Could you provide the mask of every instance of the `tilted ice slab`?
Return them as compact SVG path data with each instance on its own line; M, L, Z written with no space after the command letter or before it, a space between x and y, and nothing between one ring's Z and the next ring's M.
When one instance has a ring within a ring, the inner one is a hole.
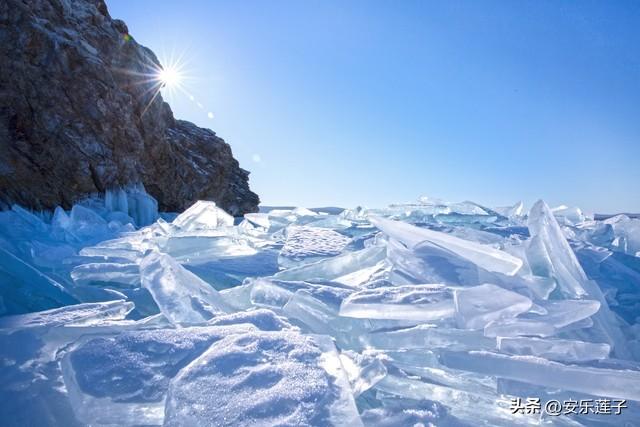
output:
M213 344L204 354L184 368L171 382L166 404L165 426L199 425L204 426L237 425L301 425L362 426L349 383L334 346L329 337L301 335L295 332L254 332L241 335L229 336Z
M442 285L415 285L409 286L386 287L367 289L351 294L342 302L339 314L346 317L377 319L390 319L405 320L428 321L450 317L454 315L455 311L453 299L453 292L448 288Z
M588 297L600 302L600 310L593 316L594 328L604 337L616 356L623 359L631 359L632 355L627 347L625 338L620 329L620 325L617 318L611 311L602 291L594 281L588 279L569 244L563 234L559 224L546 204L540 200L531 209L528 220L528 226L532 237L527 255L528 260L534 274L549 275L555 278L564 294L570 298Z
M370 267L385 259L386 251L384 246L372 246L358 251L350 252L310 264L281 271L274 275L274 278L281 280L307 280L314 279L333 280L342 277L360 270L366 267Z
M397 350L398 349L434 349L432 348L459 350L470 349L493 349L495 346L495 339L485 337L481 332L464 329L446 328L428 324L423 324L414 327L390 331L383 331L371 333L363 338L369 346L379 349Z
M223 226L232 226L234 222L233 217L220 208L216 206L215 202L209 201L205 201L199 200L173 220L172 226L182 231L193 231L213 229Z
M532 301L528 298L517 293L509 291L493 284L483 284L483 285L467 288L456 289L454 292L455 312L459 327L471 329L483 329L489 322L506 318L512 318L530 309L532 305Z
M18 315L0 317L0 330L15 330L29 328L49 328L59 326L86 326L106 320L116 320L123 319L133 308L133 303L121 300L116 300L107 302L76 304L50 310Z
M443 364L452 368L464 370L526 382L543 386L552 387L601 396L635 400L640 400L640 371L625 369L610 369L571 365L550 361L544 358L532 356L513 356L484 351L472 351L468 352L447 352L442 355L441 360Z
M233 258L254 255L257 251L246 238L242 238L235 229L225 228L206 231L185 234L180 232L168 236L159 246L161 251L170 255L174 258L182 263L190 265L202 264L213 260L217 260L223 258Z
M78 301L65 287L33 266L1 247L0 248L0 290L2 290L3 306L6 306L0 312L15 312L33 311L51 308L62 305L74 304Z
M75 283L86 284L94 282L111 283L132 287L140 284L140 270L138 264L132 263L112 263L107 262L103 263L89 263L76 266L71 272L71 276Z
M140 268L142 286L148 289L163 314L173 323L178 325L205 322L215 315L232 311L217 291L197 276L184 268L168 255L154 252L143 258Z
M354 397L357 397L372 387L383 378L387 375L387 370L381 360L370 354L361 354L347 350L340 353L340 362L348 378Z
M377 217L370 217L370 222L386 234L400 241L408 247L413 248L421 242L427 241L443 247L460 256L473 262L480 267L488 271L496 272L512 276L523 266L522 260L502 251L492 247L461 239L442 233L418 227L398 221L393 221Z
M497 342L497 349L508 354L521 355L531 355L545 358L550 360L570 362L579 362L603 359L608 357L610 350L610 345L603 343L593 343L574 340L554 339L544 339L528 337L498 337Z
M479 268L473 263L440 246L431 243L427 241L420 243L410 250L406 246L392 237L387 244L387 258L392 267L392 271L399 274L407 281L412 284L431 283L440 283L456 285L477 285L480 280ZM395 281L402 283L398 279L394 277Z
M516 426L539 425L539 418L533 415L511 415L509 408L510 404L506 397L502 397L496 394L477 393L460 390L438 384L420 381L416 379L403 377L395 375L388 375L376 384L375 388L383 392L410 399L423 399L428 398L436 400L449 408L450 413L460 419L475 426ZM451 425L459 425L457 422Z

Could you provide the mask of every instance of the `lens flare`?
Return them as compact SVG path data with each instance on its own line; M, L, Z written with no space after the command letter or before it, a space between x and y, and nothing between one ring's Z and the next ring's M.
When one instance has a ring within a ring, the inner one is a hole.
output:
M128 75L129 80L128 84L132 86L138 86L143 89L138 96L142 96L146 105L142 112L143 116L161 93L163 98L170 103L176 100L177 95L185 96L201 110L208 111L202 103L193 96L185 87L189 80L194 80L187 71L187 62L184 57L186 52L177 53L173 49L170 54L160 53L157 60L149 58L133 67L125 69L114 67L114 71ZM210 110L207 114L208 119L213 119L214 115Z
M166 87L170 89L181 84L182 80L182 76L178 70L171 68L167 67L159 71L157 78L161 81L162 87Z

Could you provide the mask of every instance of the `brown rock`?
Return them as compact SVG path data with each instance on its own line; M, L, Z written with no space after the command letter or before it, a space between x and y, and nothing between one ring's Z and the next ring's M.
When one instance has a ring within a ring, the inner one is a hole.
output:
M259 199L248 187L248 172L240 168L228 145L211 131L174 118L170 108L152 86L157 83L145 81L160 65L153 52L137 43L129 34L125 23L111 18L103 0L2 0L0 4L0 206L16 203L35 209L50 209L58 205L69 208L71 204L89 194L141 182L148 192L157 199L161 210L182 211L197 199L212 200L234 216L257 210Z

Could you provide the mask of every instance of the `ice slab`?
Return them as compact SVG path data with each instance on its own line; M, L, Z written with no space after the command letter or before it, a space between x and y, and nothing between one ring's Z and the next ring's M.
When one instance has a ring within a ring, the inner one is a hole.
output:
M114 320L123 319L133 308L133 303L121 300L116 300L107 302L77 304L49 310L25 314L0 317L0 330L6 330L32 328L47 328L66 325L71 326L85 326L106 320Z
M77 303L77 299L61 284L36 268L0 246L0 290L3 298L4 314L14 314L42 310Z
M585 215L579 207L571 207L564 205L559 206L551 209L551 211L558 221L560 223L567 225L573 226L581 223L585 221L589 216Z
M507 398L495 394L479 393L472 393L436 384L396 375L388 375L376 385L376 389L386 393L410 399L419 400L429 398L436 400L446 406L451 414L463 421L475 426L481 425L486 426L502 426L539 425L539 418L534 415L511 415L509 409L510 403Z
M627 369L608 369L564 364L533 356L512 356L484 351L471 351L469 352L446 352L442 354L441 362L450 368L465 370L529 383L601 396L635 400L640 400L640 371Z
M255 255L257 251L250 243L247 239L242 238L231 230L221 229L200 233L184 235L171 235L167 239L160 243L160 250L170 255L181 262L191 265L196 265L218 260L222 258L231 258Z
M215 202L209 201L204 201L200 200L176 217L172 223L173 226L184 232L191 232L201 230L215 229L219 227L232 226L234 221L233 217L220 208L216 206Z
M347 350L340 353L340 358L341 364L348 378L354 397L357 397L372 387L383 378L387 375L387 370L381 360L374 355L368 354L361 354Z
M323 337L304 336L293 332L256 332L225 338L215 343L201 356L186 367L172 380L166 404L165 426L199 425L203 426L224 425L300 425L357 426L362 425L347 378L342 369L340 360L331 341Z
M480 279L479 269L475 264L437 245L426 242L420 243L413 249L406 248L404 244L394 239L390 239L387 245L387 252L388 260L392 267L392 272L400 274L409 283L415 284L428 283L440 283L456 285L474 285L479 283Z
M501 273L507 275L514 275L523 265L522 260L498 249L492 247L461 239L447 234L418 227L398 221L393 221L378 217L371 217L370 221L378 228L386 234L400 241L408 247L413 248L423 242L427 241L440 246L474 263L480 267L488 271Z
M580 300L567 299L542 302L540 304L546 312L542 315L531 314L526 317L535 320L540 320L551 324L558 328L564 327L587 318L598 312L601 306L600 302L593 300Z
M584 272L567 241L557 221L546 204L540 200L534 204L529 213L528 225L532 239L527 256L531 267L534 273L542 276L553 275L558 282L561 289L569 297L575 298L587 295L582 283L588 279Z
M574 340L556 339L545 339L526 337L498 337L497 342L497 349L505 353L517 355L529 355L541 357L551 360L567 362L582 362L608 358L610 351L610 345L603 343L593 343Z
M212 343L234 334L242 334L256 329L249 325L218 326L124 332L116 335L88 339L64 357L62 363L64 379L75 415L81 421L87 424L107 424L127 426L163 423L164 417L165 396L171 379L184 367L206 350Z
M77 265L71 272L71 276L74 282L81 284L88 284L94 282L108 283L129 286L135 286L140 284L140 270L138 264L132 263L106 263L92 263Z
M495 337L499 336L504 337L531 336L535 336L546 337L554 335L558 333L558 329L552 324L541 320L540 321L514 318L507 318L488 323L484 329L484 335L488 337Z
M388 319L426 321L435 320L454 316L455 311L453 297L453 292L445 286L436 284L432 285L427 284L410 286L384 287L361 290L350 295L342 302L339 314L346 317L378 319Z
M640 257L640 219L634 218L630 218L625 215L618 215L604 221L604 223L611 226L613 230L614 238L609 245L614 249L626 253L633 256Z
M482 329L492 321L507 318L512 318L530 309L532 305L532 301L528 298L517 293L509 291L493 284L483 284L483 285L467 288L462 288L454 290L455 312L458 326L462 328L475 329Z
M168 255L154 252L145 257L140 265L141 278L142 286L148 289L163 314L173 323L178 325L205 322L217 314L226 313L232 311L217 291L208 284L184 268Z
M298 262L309 258L328 257L338 255L342 252L351 239L333 230L307 226L289 226L286 230L286 241L280 252L280 264L284 266L294 266Z
M390 331L385 331L370 333L365 339L368 345L375 348L392 350L403 349L431 349L435 348L462 349L493 349L495 346L495 340L484 336L481 332L471 330L440 327L428 324L424 324L413 327Z
M372 266L385 259L386 255L386 250L384 246L372 246L358 251L350 252L304 266L291 268L281 271L274 275L274 278L281 280L310 280L315 278L325 280L333 280L338 278L360 270L365 267Z

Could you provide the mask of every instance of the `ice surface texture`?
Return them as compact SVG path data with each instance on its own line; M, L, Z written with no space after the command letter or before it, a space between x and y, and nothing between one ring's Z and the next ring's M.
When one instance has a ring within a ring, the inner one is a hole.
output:
M521 202L507 208L491 208L471 202L451 203L424 197L415 203L393 205L386 209L320 210L276 208L234 219L212 202L199 201L181 214L158 214L155 202L140 188L128 188L83 201L68 211L33 213L16 206L0 214L0 407L4 425L167 425L173 426L216 425L401 426L636 425L640 411L640 263L636 220L621 216L599 221L575 207L550 208L541 200L527 212ZM512 414L509 409L513 397L551 399L625 399L628 407L620 417L589 413L555 417L539 414Z

